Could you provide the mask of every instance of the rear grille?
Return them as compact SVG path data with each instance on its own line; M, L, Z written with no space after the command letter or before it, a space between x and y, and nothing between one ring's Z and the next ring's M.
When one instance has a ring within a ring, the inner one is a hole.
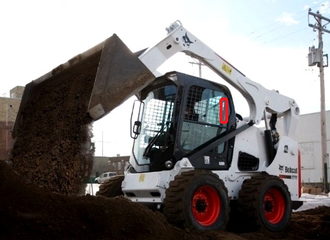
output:
M259 158L257 158L249 154L244 152L240 152L238 162L238 169L241 171L254 171L258 170L259 166Z

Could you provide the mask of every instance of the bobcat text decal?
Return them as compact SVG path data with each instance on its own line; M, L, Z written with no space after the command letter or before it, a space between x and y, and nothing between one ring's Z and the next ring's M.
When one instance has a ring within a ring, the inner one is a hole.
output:
M297 179L298 172L298 168L294 168L282 165L279 165L279 170L281 174L279 174L279 177L283 179Z

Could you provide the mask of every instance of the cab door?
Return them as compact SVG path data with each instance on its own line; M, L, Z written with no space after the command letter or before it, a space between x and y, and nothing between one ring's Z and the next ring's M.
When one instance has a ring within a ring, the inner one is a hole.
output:
M192 152L197 151L204 145L216 138L229 132L235 124L232 116L235 115L230 93L227 88L222 88L217 85L211 84L205 81L205 84L201 84L202 82L188 86L185 89L181 119L181 126L179 130L179 138L178 142L180 150L188 157ZM231 161L232 148L233 140L220 143L216 148L204 153L203 156L196 159L190 159L191 162L196 169L228 169Z

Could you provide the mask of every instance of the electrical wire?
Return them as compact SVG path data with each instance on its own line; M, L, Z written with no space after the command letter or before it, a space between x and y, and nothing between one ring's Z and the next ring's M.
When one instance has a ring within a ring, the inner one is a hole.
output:
M246 36L252 35L265 29L267 29L275 25L280 25L278 24L282 25L276 28L266 32L256 37L257 38L258 38L276 30L282 28L286 26L285 23L278 21L276 21L272 23L259 29L255 30L250 33L245 35ZM291 15L294 16L301 14L299 13L305 12L306 14L306 10L305 10L298 12ZM304 18L307 18L307 14L297 19L298 20L300 20Z
M268 41L261 43L263 44L267 44L274 41L281 39L294 34L302 31L306 29L308 29L308 27L304 27L304 28L298 30L285 35L281 36L277 38L272 39Z
M274 26L279 25L281 25L277 27L269 30L250 39L252 40L259 39L271 33L283 28L287 26L285 23L278 21L276 21L259 29L253 31L248 34L244 35L247 36L254 35L259 32L264 31L262 30L268 29ZM267 44L274 41L281 39L294 34L302 31L308 28L309 27L304 27L306 28L303 28L285 35L271 39L271 40L263 42L262 44ZM302 14L300 13L306 13L307 11L307 9L304 9L304 10L297 12L291 15L292 16L298 16ZM306 14L305 15L295 20L301 20L306 18L309 16ZM320 7L324 6L324 3L320 4L321 5L316 6L316 8L320 8Z

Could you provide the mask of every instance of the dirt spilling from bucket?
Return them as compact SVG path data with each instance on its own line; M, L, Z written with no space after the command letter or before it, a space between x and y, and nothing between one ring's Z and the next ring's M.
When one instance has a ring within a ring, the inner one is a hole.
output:
M19 125L16 139L12 153L12 166L15 171L26 178L35 185L49 190L55 192L65 194L77 194L79 191L80 183L90 175L94 150L91 140L92 135L91 128L92 121L87 114L87 108L94 81L95 73L96 69L92 67L81 73L77 73L67 74L42 83L34 87L33 91L21 112L22 117Z

